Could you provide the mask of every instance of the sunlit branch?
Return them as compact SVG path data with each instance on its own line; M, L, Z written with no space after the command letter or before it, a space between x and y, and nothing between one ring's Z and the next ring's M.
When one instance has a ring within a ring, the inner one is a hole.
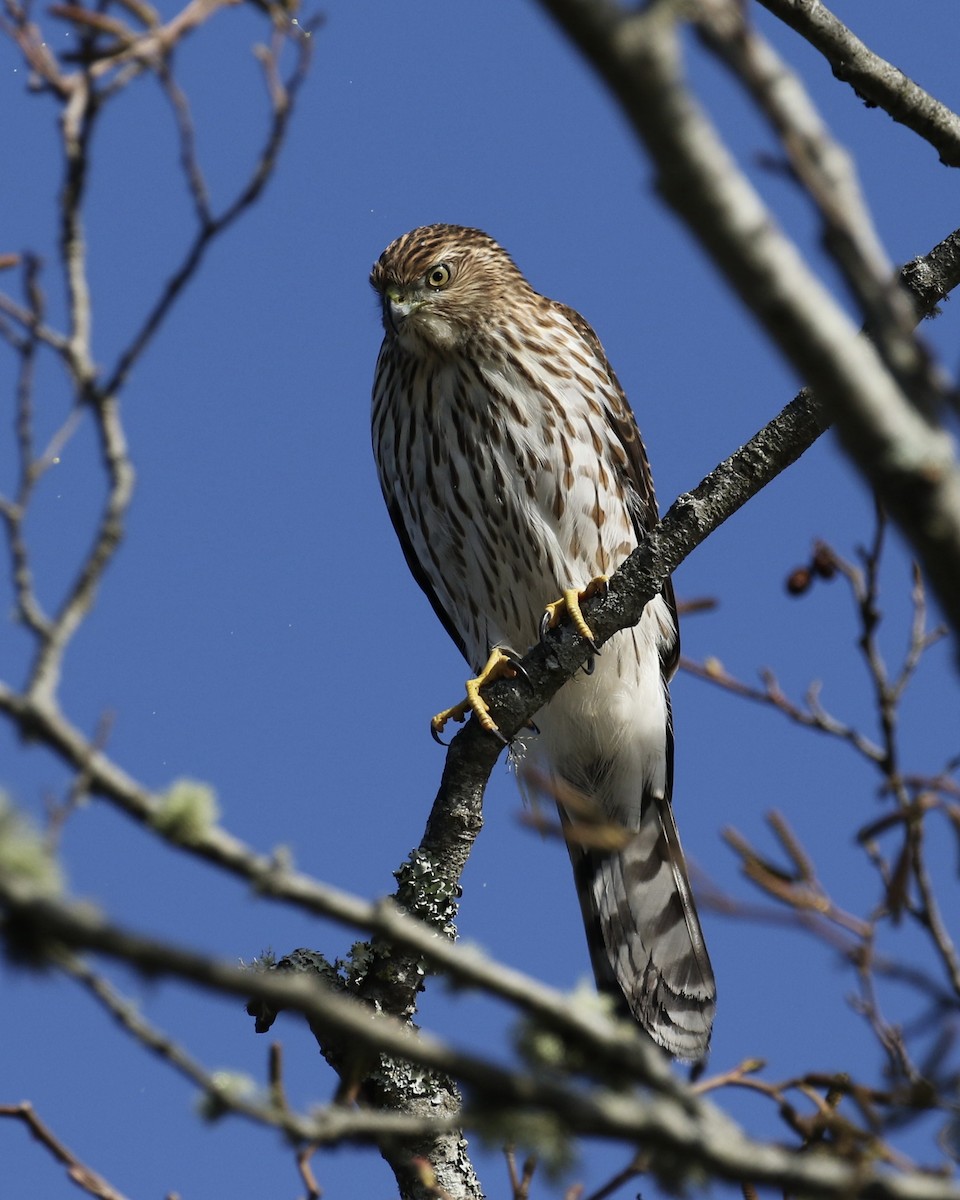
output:
M944 165L960 167L960 117L911 80L892 64L873 52L821 2L813 4L800 0L758 0L761 4L802 36L824 55L837 78L847 83L869 104L883 109L894 120L909 128L934 147Z

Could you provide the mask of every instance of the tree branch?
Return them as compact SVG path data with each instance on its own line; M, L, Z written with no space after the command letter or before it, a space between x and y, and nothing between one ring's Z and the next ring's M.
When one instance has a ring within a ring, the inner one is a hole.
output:
M80 1161L41 1119L28 1101L13 1105L0 1105L0 1117L19 1119L25 1124L32 1136L46 1148L56 1160L66 1167L69 1179L89 1195L99 1200L125 1200L124 1196L97 1173Z
M605 80L654 162L659 193L686 224L788 360L813 387L836 422L844 446L912 544L955 635L960 633L960 591L954 584L960 573L960 470L951 438L908 400L875 347L864 338L777 225L748 179L736 166L709 119L686 86L681 67L680 14L690 11L672 0L656 0L639 12L602 0L542 0L544 4ZM712 0L703 7L710 15L729 8L736 20L736 7L725 0Z
M868 105L882 108L895 121L907 127L937 149L941 163L953 167L960 167L960 117L911 80L897 68L873 52L822 3L808 0L758 0L762 5L802 36L826 58L837 78L849 84Z
M0 903L5 911L4 933L14 952L57 954L57 944L91 949L155 975L180 978L222 994L253 995L274 1009L290 1009L370 1050L458 1076L475 1092L478 1107L466 1110L467 1124L489 1129L493 1113L497 1128L511 1110L543 1112L574 1133L642 1143L649 1149L655 1171L659 1155L676 1170L677 1155L689 1168L695 1164L720 1178L738 1181L747 1180L839 1200L853 1195L876 1200L958 1200L960 1191L954 1182L919 1171L890 1175L866 1161L850 1161L811 1149L801 1155L747 1138L720 1110L675 1082L652 1095L625 1090L623 1069L614 1078L614 1085L591 1084L581 1087L555 1081L553 1072L513 1070L498 1066L426 1034L414 1034L394 1018L377 1014L323 986L315 975L257 971L246 969L120 928L86 907L32 895L28 887L0 875ZM352 1113L334 1106L304 1120L299 1135L307 1142L382 1139L384 1127L395 1127L406 1135L423 1124L401 1116L389 1121L383 1113ZM627 1028L595 1011L592 1025L602 1041ZM638 1033L620 1043L641 1042Z

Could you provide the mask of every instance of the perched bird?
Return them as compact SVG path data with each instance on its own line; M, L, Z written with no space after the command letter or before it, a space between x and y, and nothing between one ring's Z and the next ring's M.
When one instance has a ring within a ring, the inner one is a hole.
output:
M372 434L381 488L409 567L477 677L467 684L468 701L434 718L434 730L471 709L494 729L478 689L536 641L548 601L547 625L568 610L584 637L591 634L577 604L628 556L658 516L649 465L633 415L594 331L578 313L535 292L499 243L480 230L441 224L418 228L393 241L372 268L371 282L382 303L384 334L373 389ZM607 851L567 835L595 973L600 987L622 995L634 1016L655 1041L676 1057L698 1061L707 1051L715 1008L715 983L693 899L672 810L673 736L668 684L680 655L675 603L671 586L648 603L638 625L611 638L592 671L570 680L536 717L539 732L529 754L550 781L568 831L577 824L566 798L592 805L603 821L625 831Z

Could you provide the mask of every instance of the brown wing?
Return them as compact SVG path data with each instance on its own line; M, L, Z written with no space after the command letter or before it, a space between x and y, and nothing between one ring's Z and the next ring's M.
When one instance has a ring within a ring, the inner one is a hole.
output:
M429 601L437 617L464 657L469 661L464 642L451 615L443 605L431 581L428 569L417 555L393 486L389 483L381 445L384 427L391 409L392 388L385 386L381 391L380 384L385 373L397 370L397 365L393 360L389 337L385 338L381 346L376 368L374 391L374 410L372 416L372 431L373 449L383 496L397 537L409 570ZM470 664L478 669L480 664ZM399 484L399 480L394 480L393 484Z
M595 332L586 320L574 310L558 302L552 302L553 306L565 315L604 367L614 385L619 402L609 413L610 422L626 455L626 465L621 474L626 493L631 499L630 510L635 532L639 539L659 522L659 514L650 466L640 432L626 396ZM680 654L679 625L672 579L668 578L664 583L662 593L672 615L677 634L669 654L661 661L665 679L671 679L676 670Z
M396 499L385 494L388 511L408 567L415 580L428 599L437 617L466 660L470 662L464 643L452 619L442 604L431 582L427 572L414 550L403 520L399 505ZM470 664L474 669L479 670L479 664Z

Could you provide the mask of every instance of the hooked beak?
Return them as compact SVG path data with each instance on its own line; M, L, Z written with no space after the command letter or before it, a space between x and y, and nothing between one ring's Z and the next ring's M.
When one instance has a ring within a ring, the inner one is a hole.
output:
M415 295L406 295L394 284L385 289L383 296L383 310L385 322L394 333L398 333L401 326L405 319L418 309L422 304L422 300Z

